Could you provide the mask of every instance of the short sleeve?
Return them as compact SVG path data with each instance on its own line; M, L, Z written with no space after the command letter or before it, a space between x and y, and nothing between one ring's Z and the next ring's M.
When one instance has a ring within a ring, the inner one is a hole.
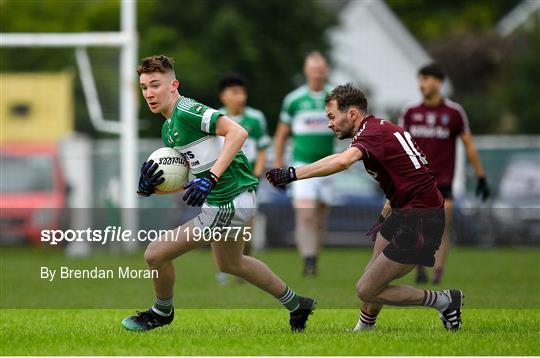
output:
M363 157L367 159L371 159L380 157L381 144L379 142L379 137L377 132L372 128L366 128L365 130L361 130L353 139L349 147L355 147L359 149L362 153Z
M280 122L286 124L291 125L292 118L291 107L292 109L291 102L288 97L286 97L283 102L280 114Z
M354 147L358 149L362 152L362 157L365 158L370 158L369 151L360 141L354 140L353 140L349 146L350 148Z
M177 106L181 119L189 122L193 127L198 129L205 133L216 135L216 123L218 118L224 114L221 112L199 103L194 102L189 105L183 105L181 104Z

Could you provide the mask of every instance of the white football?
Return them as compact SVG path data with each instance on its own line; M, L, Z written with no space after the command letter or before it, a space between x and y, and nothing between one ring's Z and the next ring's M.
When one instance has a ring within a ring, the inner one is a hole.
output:
M165 192L173 192L178 190L184 186L187 183L189 175L189 169L187 161L184 158L179 152L172 148L164 147L156 150L148 157L148 161L152 160L159 165L155 172L163 171L163 178L165 178L164 182L156 186L156 189Z

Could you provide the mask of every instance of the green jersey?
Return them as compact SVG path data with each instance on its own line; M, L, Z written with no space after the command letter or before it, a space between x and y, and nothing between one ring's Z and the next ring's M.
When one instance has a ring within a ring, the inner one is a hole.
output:
M325 96L331 91L331 87L325 86L324 90L318 93L311 91L307 85L303 85L290 93L284 99L280 116L280 121L291 126L294 143L293 148L293 160L297 162L311 163L334 153L334 132L328 128L328 122L325 110Z
M267 133L267 123L264 114L258 110L247 106L242 114L234 116L227 112L225 108L221 108L220 111L226 114L230 118L234 120L244 128L248 132L248 136L242 148L242 152L246 155L251 169L253 171L257 158L258 152L267 148L270 144L270 138Z
M181 95L177 101L171 117L164 122L162 129L162 139L165 146L174 148L180 152L188 162L190 172L197 178L204 177L215 163L221 153L224 141L222 137L216 135L216 121L222 113ZM230 202L237 196L243 192L258 185L258 178L251 174L246 156L239 151L214 188L207 197L208 204L215 206L221 206Z

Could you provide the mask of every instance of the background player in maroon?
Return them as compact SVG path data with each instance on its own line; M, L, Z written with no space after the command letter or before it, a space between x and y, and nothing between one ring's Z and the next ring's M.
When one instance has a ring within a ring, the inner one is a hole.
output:
M445 74L439 64L430 64L419 69L419 87L424 99L421 103L412 105L405 108L399 122L400 126L410 133L425 154L436 177L438 187L445 199L446 227L440 247L436 254L436 261L434 266L433 283L438 284L441 279L448 252L448 235L451 222L453 205L452 186L455 164L456 142L457 137L461 138L468 158L474 167L478 180L476 193L485 201L489 195L489 189L479 156L470 131L467 115L460 105L442 96L441 89ZM427 276L423 267L419 265L417 273L417 282L422 283L427 282Z
M306 166L271 169L265 176L275 186L284 185L297 180L330 175L344 170L359 160L363 160L367 172L378 181L386 196L389 206L383 210L384 219L375 243L373 255L357 285L357 294L363 302L358 323L354 331L374 328L377 316L384 304L403 306L428 306L437 309L446 329L456 330L461 327L460 309L462 302L462 292L455 289L440 291L424 290L405 285L390 285L392 281L406 275L418 264L433 266L435 252L439 246L444 227L443 197L437 189L434 175L427 165L427 161L408 133L398 126L369 114L367 110L367 100L363 92L348 84L337 87L327 95L325 108L329 122L328 127L333 130L339 139L353 138L347 150L341 153L328 156Z

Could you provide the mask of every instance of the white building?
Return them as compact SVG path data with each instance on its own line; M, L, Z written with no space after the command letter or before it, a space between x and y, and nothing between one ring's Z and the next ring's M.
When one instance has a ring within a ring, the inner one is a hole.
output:
M376 0L366 0L364 1L349 1L341 10L338 15L339 25L329 31L329 36L331 47L330 51L333 68L330 78L331 83L340 84L352 82L366 92L371 112L383 116L395 115L406 103L422 100L418 89L417 72L420 67L433 61L418 42L404 26L384 1ZM451 86L447 83L443 90L448 96Z

